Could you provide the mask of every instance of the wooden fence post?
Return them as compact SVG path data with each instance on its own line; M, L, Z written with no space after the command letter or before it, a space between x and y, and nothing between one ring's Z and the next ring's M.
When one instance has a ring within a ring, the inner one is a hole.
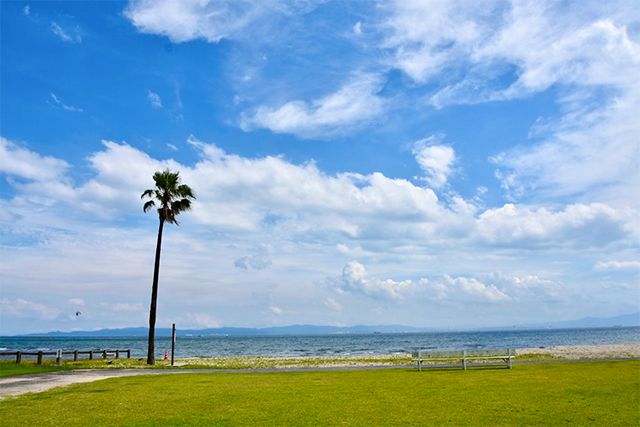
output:
M42 363L43 351L39 351L37 357L37 365L42 365Z
M107 359L107 350L103 350L103 359Z
M89 353L89 360L93 360L94 352L92 349Z
M74 353L74 361L77 361L78 359L78 350L75 350Z
M120 354L120 350L116 350L116 354L115 358L118 359L119 359Z
M20 364L21 362L22 352L20 351L18 351L16 357L16 364Z
M130 354L131 350L129 350L131 349L127 350L127 358L131 358Z

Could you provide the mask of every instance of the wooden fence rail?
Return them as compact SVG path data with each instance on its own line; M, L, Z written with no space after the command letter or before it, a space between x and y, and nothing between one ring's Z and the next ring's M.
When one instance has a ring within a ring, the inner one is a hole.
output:
M71 351L36 351L38 352L28 351L0 352L0 357L15 356L17 365L22 362L22 356L37 356L37 364L41 365L44 356L55 356L60 363L61 356L68 355L74 355L73 360L77 361L79 355L89 355L89 360L93 360L95 355L104 359L107 359L109 354L113 354L117 360L123 355L126 354L126 358L131 358L131 352L130 348L125 350L99 350L81 351L77 350Z

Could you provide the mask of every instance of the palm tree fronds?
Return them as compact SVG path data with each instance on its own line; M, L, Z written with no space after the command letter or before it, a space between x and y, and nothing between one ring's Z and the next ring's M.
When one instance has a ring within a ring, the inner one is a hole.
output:
M151 189L147 189L142 193L141 198L142 199L146 197L152 197L154 194L156 190Z
M143 212L145 212L145 213L151 208L155 206L155 202L152 200L150 200L146 202L143 207Z

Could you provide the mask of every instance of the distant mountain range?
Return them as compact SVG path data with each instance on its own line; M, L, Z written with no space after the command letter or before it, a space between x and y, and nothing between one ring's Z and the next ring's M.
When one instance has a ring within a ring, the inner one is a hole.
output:
M527 326L533 326L559 328L575 328L598 327L629 326L640 326L640 312L636 313L607 318L586 317L575 321L565 321L553 322L537 325L532 324Z
M259 335L334 334L369 333L431 332L444 330L440 328L420 328L398 325L356 326L346 327L305 325L294 325L282 327L256 328L237 328L231 327L200 329L178 329L176 333L180 336L196 336L229 335L236 336ZM523 324L509 327L493 328L457 328L457 330L507 329L576 328L626 326L640 326L640 312L608 318L601 318L587 317L573 321L548 322L537 324ZM137 327L135 328L109 329L102 329L94 331L53 332L19 335L21 336L38 337L144 337L148 335L148 327ZM171 328L156 328L156 337L164 337L171 336L172 332Z

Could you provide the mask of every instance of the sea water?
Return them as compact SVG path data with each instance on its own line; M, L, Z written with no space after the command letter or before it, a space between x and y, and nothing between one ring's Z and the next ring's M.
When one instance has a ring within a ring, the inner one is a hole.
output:
M260 356L282 357L286 356L303 357L365 355L404 354L419 350L443 350L547 347L561 345L587 345L633 343L640 343L640 327L614 327L608 328L552 329L445 332L344 334L310 335L279 335L178 337L175 348L175 358L198 357ZM64 351L109 350L131 350L131 358L147 357L147 337L36 338L32 337L0 337L0 351L54 351L60 349ZM162 358L166 349L171 353L171 338L161 337L155 339L156 358Z

